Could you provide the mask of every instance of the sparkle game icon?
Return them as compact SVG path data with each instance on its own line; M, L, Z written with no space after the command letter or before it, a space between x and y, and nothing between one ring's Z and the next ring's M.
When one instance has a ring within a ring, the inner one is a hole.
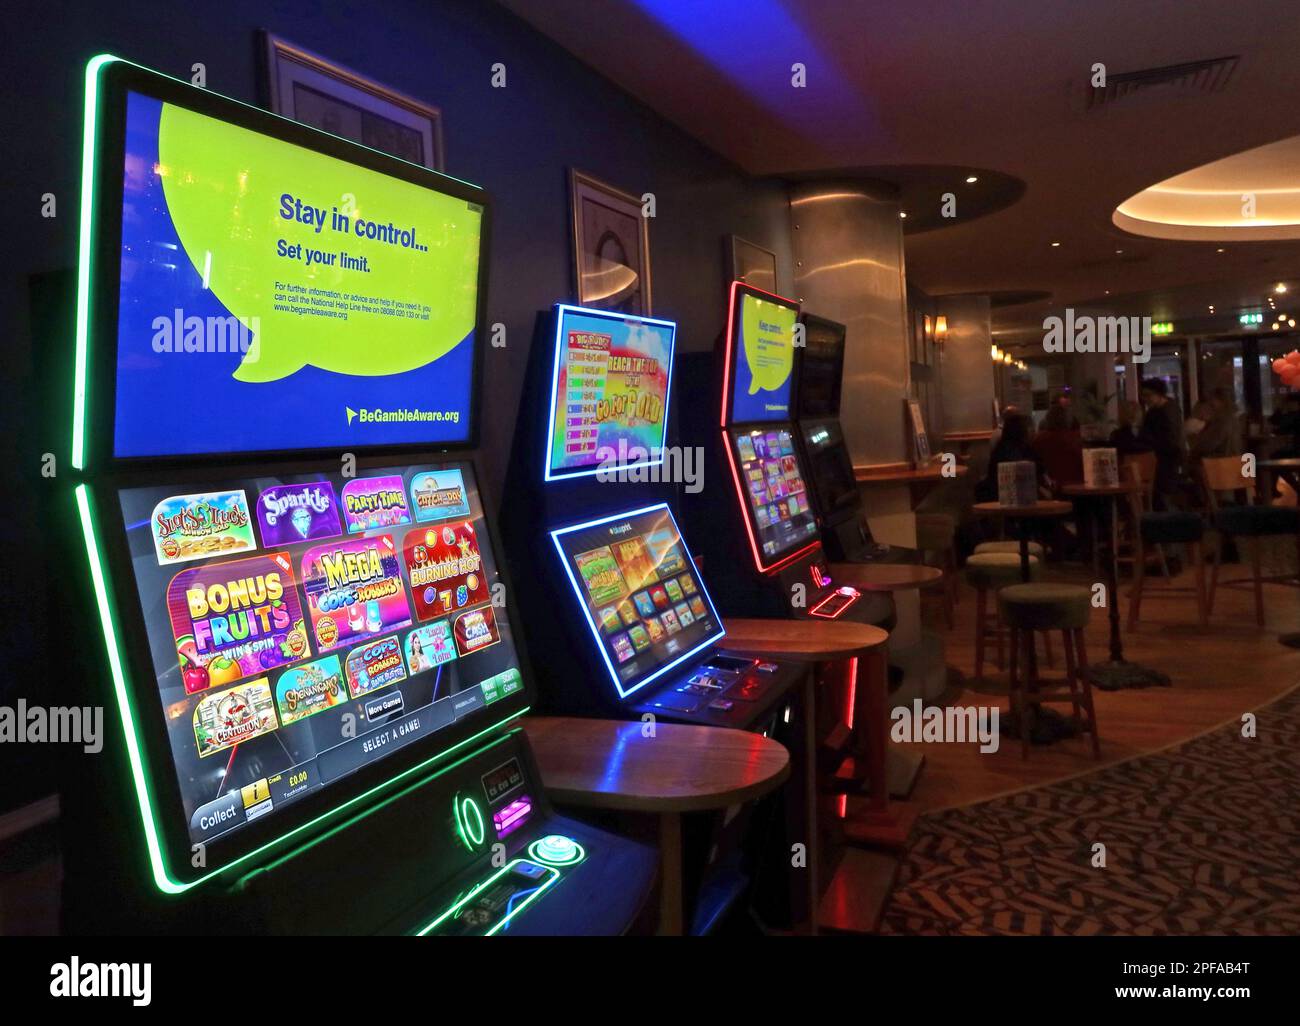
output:
M490 597L476 535L471 521L463 521L407 531L403 541L403 552L415 605L416 616L421 621L444 617L459 610L488 601Z
M343 685L343 675L338 656L328 657L287 670L280 677L275 688L276 704L281 724L286 726L341 704L348 697Z
M410 490L415 509L415 518L417 522L437 521L469 517L470 509L462 475L459 470L421 472L414 475L411 482Z
M160 501L154 509L151 519L151 530L159 565L175 564L201 558L233 554L256 549L245 491L240 490L175 496Z
M310 654L304 618L294 579L292 563L287 552L276 552L239 560L205 565L179 572L168 585L167 602L186 692L193 693L233 682L303 658Z
M342 534L338 501L333 484L325 480L302 484L276 485L260 492L256 507L259 529L264 546L288 545L298 542L336 537Z
M274 707L274 700L266 678L262 677L239 685L228 690L205 695L197 704L192 715L192 723L199 757L205 757L277 730L279 726Z
M406 673L402 657L401 647L396 636L390 636L366 644L349 652L346 662L348 689L354 699L405 679Z
M347 539L309 549L302 558L302 579L317 650L322 653L360 642L408 625L411 618L392 535L384 534L371 538Z
M406 525L412 523L403 481L399 475L378 477L353 479L343 486L342 493L343 509L349 535L371 530Z

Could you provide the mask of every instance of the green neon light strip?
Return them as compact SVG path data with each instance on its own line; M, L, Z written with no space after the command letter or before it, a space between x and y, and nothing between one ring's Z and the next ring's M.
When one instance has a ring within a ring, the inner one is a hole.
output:
M462 803L462 808L466 810L465 817L466 840L470 843L472 848L476 848L482 844L485 836L485 827L483 815L474 799L466 796ZM472 811L476 826L471 825L469 811Z
M108 584L90 504L87 484L79 484L75 493L83 531L97 603L125 737L155 884L164 893L180 894L222 873L281 847L292 838L336 817L449 757L454 753L474 744L487 735L503 730L510 722L526 714L530 707L523 708L443 751L362 793L231 862L216 868L192 882L178 882L169 876L163 855L156 803L145 769L135 712L130 699L124 658L119 644ZM400 792L389 795L385 801L365 808L308 844L261 868L269 870L326 839L471 758L472 752Z
M85 407L87 380L89 334L89 317L92 259L92 242L94 218L94 195L96 180L96 150L99 92L99 71L119 59L106 53L91 59L86 66L84 113L77 306L76 313L76 342L72 444L72 464L77 471L85 468Z
M436 930L444 921L453 916L479 894L521 863L528 860L515 859L476 886L431 922L416 932L416 936L425 936ZM551 867L544 867L550 875L545 883L536 888L522 903L515 907L502 919L486 932L485 936L493 936L538 899L550 887L560 878L559 871Z
M111 54L99 54L87 63L85 77L85 105L83 119L83 140L75 362L72 446L72 466L78 470L84 469L86 462L85 442L87 389L90 334L89 322L93 253L94 200L97 160L96 140L99 115L99 73L110 64L121 63L138 68L193 89L199 88L183 80L144 67ZM429 169L359 143L352 143L390 159L396 159L428 173ZM228 102L264 115L271 112L213 92ZM443 177L473 188L479 186L439 171ZM278 119L328 135L311 126L272 114Z

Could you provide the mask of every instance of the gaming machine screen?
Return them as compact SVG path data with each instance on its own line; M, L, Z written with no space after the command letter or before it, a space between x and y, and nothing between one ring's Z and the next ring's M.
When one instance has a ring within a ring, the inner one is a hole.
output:
M523 688L510 625L492 599L498 573L470 464L448 463L373 470L352 478L320 473L214 481L201 488L152 486L122 489L120 499L157 682L158 706L144 714L163 716L193 842L206 842L280 809L467 717L490 724L490 705Z
M736 292L740 309L733 312L733 378L731 386L731 423L786 421L791 419L790 403L795 350L794 341L798 310L797 306L774 298L765 298L745 292Z
M550 532L605 664L621 697L626 697L723 635L722 623L666 503Z
M804 316L803 321L805 329L804 347L799 357L798 412L800 417L825 417L836 416L839 410L845 345L845 326L811 316Z
M733 450L739 466L741 486L745 489L757 543L766 562L813 541L818 535L817 523L795 449L790 424L782 424L766 429L732 429Z
M129 457L462 442L469 438L483 208L459 198L282 141L150 96L129 92L126 105L114 454ZM160 418L160 403L174 415ZM221 413L198 417L194 409Z
M627 467L661 462L664 441L676 325L670 321L651 320L558 304L546 480L592 473L603 463Z

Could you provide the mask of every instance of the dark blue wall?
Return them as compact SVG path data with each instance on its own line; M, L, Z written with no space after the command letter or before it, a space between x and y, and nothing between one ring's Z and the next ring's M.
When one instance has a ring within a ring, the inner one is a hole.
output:
M679 344L686 350L708 349L723 325L722 235L731 231L777 251L784 288L792 270L784 189L776 183L751 181L722 158L688 137L494 3L447 0L390 0L370 3L258 2L239 0L208 4L128 0L120 3L50 3L7 14L0 84L6 187L0 217L1 382L0 437L16 443L13 458L0 460L17 479L6 491L12 505L0 518L0 646L0 704L12 705L19 695L49 704L69 646L99 650L93 624L49 624L48 592L82 587L83 565L64 566L45 542L68 495L66 468L52 481L39 477L41 452L67 457L70 384L64 370L72 341L64 326L30 315L32 276L75 266L83 70L87 58L105 50L188 80L194 62L206 64L208 88L244 101L258 102L259 29L266 29L443 109L448 172L486 187L495 196L488 320L507 325L507 347L488 351L483 434L490 486L498 499L535 312L573 293L566 169L573 165L634 193L655 192L659 211L650 228L654 313L680 321ZM0 745L0 808L50 789L43 753ZM506 64L508 88L491 88L491 65ZM43 193L57 195L58 217L41 218Z

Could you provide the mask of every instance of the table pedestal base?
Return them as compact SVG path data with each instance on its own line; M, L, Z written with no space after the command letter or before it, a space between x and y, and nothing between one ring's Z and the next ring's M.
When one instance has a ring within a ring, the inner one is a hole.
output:
M1111 691L1159 686L1166 687L1171 686L1171 679L1165 674L1121 659L1090 665L1082 669L1081 673L1096 687L1102 690Z
M1030 740L1031 744L1046 745L1061 740L1078 736L1081 732L1078 724L1072 716L1066 716L1054 709L1038 706L1027 718L1029 722ZM1013 709L1001 715L1000 721L1000 735L1011 739L1020 740L1022 727L1020 715Z

